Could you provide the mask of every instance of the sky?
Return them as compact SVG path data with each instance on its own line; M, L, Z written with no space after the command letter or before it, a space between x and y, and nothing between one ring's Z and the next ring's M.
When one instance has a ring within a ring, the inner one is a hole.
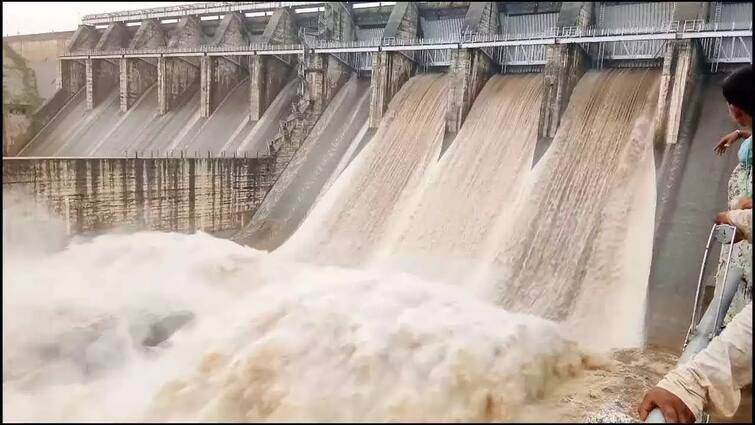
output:
M2 29L3 36L22 34L30 34L59 31L74 31L80 23L83 16L88 14L140 9L192 3L197 2L2 2L2 16L3 20Z

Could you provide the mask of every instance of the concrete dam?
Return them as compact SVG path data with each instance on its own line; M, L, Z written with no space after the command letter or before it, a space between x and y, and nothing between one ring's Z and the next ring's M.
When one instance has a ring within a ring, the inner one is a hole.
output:
M85 16L57 56L56 86L34 110L14 111L15 128L4 128L3 186L5 247L18 247L2 260L10 294L21 302L3 308L21 319L3 329L11 348L5 356L5 418L28 420L323 420L636 421L636 404L676 361L689 323L700 262L712 217L727 206L727 182L737 158L712 154L716 142L733 128L720 87L726 72L752 60L751 2L242 2L199 4ZM57 325L43 332L43 322L55 317ZM7 40L3 48L18 49L19 41ZM50 286L61 275L65 291Z

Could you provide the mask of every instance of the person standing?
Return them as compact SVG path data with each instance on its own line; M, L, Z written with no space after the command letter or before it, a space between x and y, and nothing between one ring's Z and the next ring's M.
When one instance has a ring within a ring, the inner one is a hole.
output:
M701 419L705 410L726 417L734 416L741 401L741 389L752 382L752 304L750 300L732 319L721 334L712 339L708 346L685 363L679 365L667 374L656 386L646 393L638 409L640 419L644 421L653 409L660 408L666 422L681 423L693 423ZM736 227L742 237L752 242L752 198L740 200L740 207L750 207L719 213L714 221L718 224L728 224Z
M752 65L748 64L737 69L724 80L722 88L723 94L727 102L730 116L740 128L724 136L713 150L719 155L723 155L731 145L738 141L743 140L737 152L738 158L738 163L732 173L728 183L728 209L738 209L743 199L752 198L752 110L753 98ZM752 300L752 246L750 242L743 241L736 244L732 256L732 265L736 268L735 272L741 275L740 283L724 322L729 323L736 314L748 303ZM725 261L722 255L721 261Z

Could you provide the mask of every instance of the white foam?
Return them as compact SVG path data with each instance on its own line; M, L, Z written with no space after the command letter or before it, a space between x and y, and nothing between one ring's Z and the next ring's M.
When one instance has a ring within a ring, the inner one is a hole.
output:
M505 420L523 403L542 393L558 380L577 372L584 360L576 345L563 338L555 324L530 316L510 314L451 287L402 274L388 274L296 264L204 234L186 235L145 232L129 235L108 235L81 242L32 262L15 259L4 263L3 331L3 420L53 421L174 420ZM191 311L196 317L159 346L147 349L139 344L151 319L177 311Z

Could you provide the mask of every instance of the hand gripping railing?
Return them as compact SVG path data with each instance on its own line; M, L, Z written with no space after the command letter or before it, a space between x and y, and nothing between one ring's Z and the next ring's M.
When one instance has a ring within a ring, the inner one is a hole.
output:
M723 322L742 276L742 272L735 268L730 275L732 257L737 233L736 227L728 225L713 225L707 241L699 274L692 314L691 323L688 329L678 364L682 364L690 360L707 346L710 341L718 335L722 328ZM702 290L708 256L711 245L714 239L723 246L729 245L725 263L719 261L716 278L720 276L723 268L723 276L717 283L713 299L703 315L699 319L698 314L702 308ZM666 423L664 416L659 408L654 408L646 419L645 423ZM709 418L706 413L700 422L707 423ZM720 289L718 283L721 282Z

